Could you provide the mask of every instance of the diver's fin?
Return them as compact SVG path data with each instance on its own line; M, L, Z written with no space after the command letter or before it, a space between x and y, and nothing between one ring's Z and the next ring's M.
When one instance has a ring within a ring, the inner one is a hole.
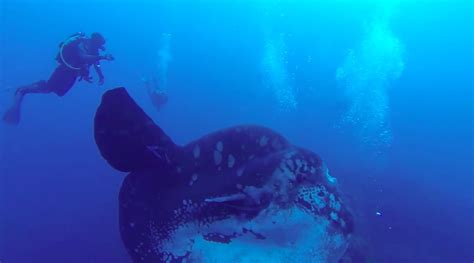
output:
M15 125L16 125L19 123L21 115L20 107L18 105L14 105L5 112L3 116L3 121L8 124Z
M14 101L12 106L4 113L3 117L3 121L8 124L15 125L19 123L21 115L21 105L24 95L24 93L20 92L18 92L18 88L14 95Z
M94 130L96 143L102 155L108 162L112 166L116 169L125 172L153 166L167 166L173 159L178 149L172 141L146 114L133 100L124 88L116 88L105 93L102 98L102 101L96 112Z

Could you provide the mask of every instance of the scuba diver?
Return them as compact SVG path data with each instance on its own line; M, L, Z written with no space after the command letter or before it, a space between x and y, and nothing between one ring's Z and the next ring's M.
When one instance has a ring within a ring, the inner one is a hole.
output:
M156 77L153 77L149 79L142 79L142 80L150 98L153 105L158 112L168 101L168 96L166 92L161 86L158 81Z
M100 51L105 51L105 47L106 39L99 33L94 33L89 37L80 32L73 35L59 45L59 50L56 59L59 64L48 80L42 80L26 86L19 87L15 92L13 106L7 110L3 117L4 122L11 124L18 124L20 120L21 104L25 95L31 93L54 93L62 98L73 86L77 80L83 80L92 84L92 78L90 75L90 67L93 66L99 78L98 83L101 86L104 82L104 76L101 69L100 61L103 60L111 61L115 59L111 54L104 55L100 55Z

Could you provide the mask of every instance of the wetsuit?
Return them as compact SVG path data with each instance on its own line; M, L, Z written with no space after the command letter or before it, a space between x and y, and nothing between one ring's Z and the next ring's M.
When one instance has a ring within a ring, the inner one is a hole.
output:
M13 105L5 112L3 119L6 123L13 124L18 124L20 120L21 104L25 95L33 93L55 93L59 96L63 96L72 88L76 81L80 78L90 82L89 71L90 66L93 65L100 79L99 84L103 83L104 77L100 68L99 60L104 59L110 60L114 59L110 55L104 56L99 56L99 50L106 41L99 38L99 42L97 42L97 36L95 42L90 39L81 34L77 34L70 37L66 43L61 43L59 53L57 57L59 64L53 73L47 81L43 80L18 88L15 93Z
M100 66L99 62L101 58L98 50L88 50L86 44L86 40L83 39L79 39L74 42L67 45L62 49L62 56L66 62L66 63L62 60L59 54L57 59L59 63L58 66L47 81L43 81L43 85L46 85L45 90L56 93L59 96L64 96L73 86L79 77L85 78L89 78L89 66L94 65L98 73L100 78L103 78L102 72L98 69Z

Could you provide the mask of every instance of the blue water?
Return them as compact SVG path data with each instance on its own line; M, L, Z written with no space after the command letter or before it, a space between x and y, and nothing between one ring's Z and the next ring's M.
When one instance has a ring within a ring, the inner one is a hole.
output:
M102 63L107 82L103 87L80 82L63 98L52 95L32 95L25 98L21 123L16 128L0 123L0 263L130 262L118 232L118 192L124 175L112 169L101 157L93 139L93 117L104 90L124 85L147 113L178 143L183 144L212 131L233 125L250 123L267 126L281 133L295 144L311 149L322 157L339 183L355 214L357 231L368 243L375 262L470 262L474 261L473 100L473 2L468 0L438 1L328 1L236 1L170 1L130 0L113 1L3 0L0 4L1 61L0 70L0 111L5 111L11 102L12 92L3 90L47 78L56 66L54 59L60 42L75 31L100 32L107 37L107 51L116 57L116 61ZM169 102L158 112L153 106L141 79L156 76L169 94Z

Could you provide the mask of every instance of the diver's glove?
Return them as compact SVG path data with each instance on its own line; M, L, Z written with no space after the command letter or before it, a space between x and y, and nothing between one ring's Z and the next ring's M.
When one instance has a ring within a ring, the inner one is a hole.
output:
M107 54L103 56L100 56L101 61L102 60L113 61L114 59L113 55L109 54Z
M82 81L83 80L89 83L92 83L92 77L88 75L82 75L80 76L78 81Z

